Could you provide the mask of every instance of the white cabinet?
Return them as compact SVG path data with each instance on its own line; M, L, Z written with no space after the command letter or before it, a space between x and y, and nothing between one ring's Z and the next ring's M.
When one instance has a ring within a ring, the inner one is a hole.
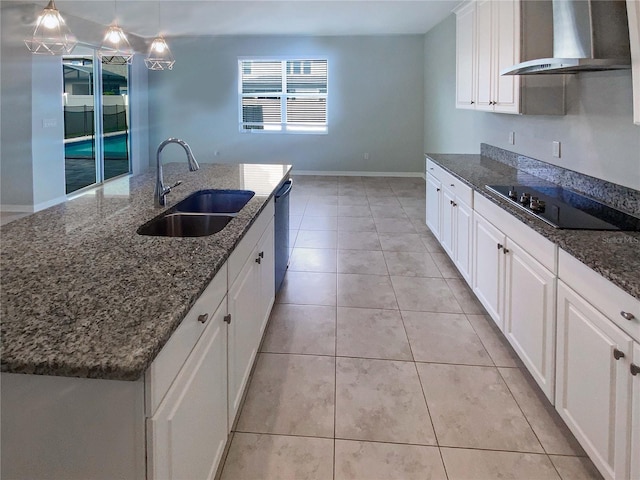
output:
M556 276L544 267L516 243L507 238L504 250L505 255L504 334L527 368L548 398L553 402L555 385L555 306Z
M623 291L563 250L559 251L558 310L556 408L603 476L607 479L640 479L640 395L639 374L633 375L633 365L640 366L640 301Z
M632 403L631 439L630 478L640 478L640 343L634 342L632 362L629 369L629 373L632 377Z
M631 388L630 361L632 354L632 339L618 328L605 316L563 282L559 280L558 291L557 379L556 409L606 479L629 479L629 437Z
M426 224L436 238L440 239L441 205L442 201L441 186L441 182L430 173L427 173L426 188Z
M477 195L474 201L476 208L473 218L473 291L506 337L546 396L553 402L555 385L555 295L556 281L555 270L556 246L531 230L485 198Z
M456 12L456 69L457 73L456 80L456 107L463 109L475 109L475 90L476 76L475 72L476 64L475 48L476 28L476 12L475 3L471 2L464 5Z
M511 76L501 76L500 71L522 61L552 56L552 33L547 31L552 23L551 2L522 2L518 0L472 0L456 8L456 82L457 88L456 107L501 113L522 114L564 114L564 79L559 76L545 76L554 78Z
M274 236L273 203L269 203L271 208L261 214L245 238L249 243L238 247L230 260L231 265L244 259L242 267L237 276L230 265L229 276L232 282L228 295L230 321L228 331L228 419L230 427L233 425L244 395L252 368L273 303L275 294L274 279ZM253 244L250 250L245 246Z
M471 283L472 213L472 200L473 196L471 188L429 160L427 160L427 224L468 283Z
M201 318L207 325L202 336L174 381L166 396L153 416L147 420L147 426L149 447L147 456L149 465L148 478L165 479L213 479L226 444L228 435L227 414L227 376L226 301L224 301L210 318Z
M636 0L626 0L627 8L629 28L630 38L630 45L632 64L633 97L634 111L634 123L640 126L640 3Z
M479 214L474 214L473 221L473 260L474 258L472 289L491 317L501 330L503 330L502 300L504 288L504 280L503 276L504 266L504 258L502 250L506 241L505 235Z

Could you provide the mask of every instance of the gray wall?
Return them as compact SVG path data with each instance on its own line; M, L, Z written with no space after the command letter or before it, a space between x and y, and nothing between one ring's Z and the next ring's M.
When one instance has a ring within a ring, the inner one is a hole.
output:
M64 124L62 98L62 65L60 56L32 55L22 41L32 33L35 19L43 7L28 3L4 1L0 5L1 42L0 69L0 206L5 210L30 211L42 209L65 200L64 151ZM130 106L132 134L136 137L132 142L132 166L135 174L148 168L148 136L147 132L148 108L146 91L147 73L142 57L138 56L132 69ZM104 27L66 14L66 21L79 40L94 45L99 44ZM138 37L130 36L133 44L143 51L145 46ZM44 127L43 120L53 126Z
M423 170L423 55L424 39L422 35L403 36L351 37L203 37L174 39L169 43L177 60L172 72L150 72L150 143L153 156L158 143L170 136L181 137L191 145L199 161L210 162L292 163L296 171L419 172ZM328 58L329 84L328 111L329 133L325 135L240 133L238 126L237 60L239 56L276 56L280 55L321 56ZM177 148L174 154L166 149L166 162L174 155L179 158L180 152ZM369 153L369 160L364 160L364 153Z
M566 96L567 114L561 117L545 116L518 116L455 109L455 16L451 15L425 35L425 127L424 144L425 152L440 153L479 153L480 142L486 143L586 174L640 190L640 127L633 125L631 70L590 73L567 76ZM552 141L561 141L562 157L558 159L552 156ZM516 145L507 144L510 130L516 133Z

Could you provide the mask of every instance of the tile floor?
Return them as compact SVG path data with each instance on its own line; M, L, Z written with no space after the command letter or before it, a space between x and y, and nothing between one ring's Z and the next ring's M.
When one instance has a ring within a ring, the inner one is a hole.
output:
M361 177L296 177L291 200L291 240L293 247L289 270L276 302L222 473L222 480L357 479L364 480L437 479L583 479L602 478L519 363L514 354L424 223L425 182L421 179Z

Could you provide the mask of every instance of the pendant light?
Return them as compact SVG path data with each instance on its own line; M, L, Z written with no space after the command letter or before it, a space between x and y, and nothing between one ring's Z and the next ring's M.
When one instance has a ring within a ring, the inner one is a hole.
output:
M114 1L114 8L115 18L113 22L106 31L103 41L97 53L103 64L122 65L131 64L134 56L134 51L129 42L123 30L117 25L117 5L115 0Z
M163 36L159 33L157 37L152 42L148 53L145 59L145 64L149 70L172 70L175 60ZM159 31L161 26L160 11L160 4L158 1L158 25Z
M30 52L34 54L47 54L52 55L69 54L77 44L77 40L66 24L55 5L54 0L50 0L49 2L37 19L34 32L31 38L24 41Z

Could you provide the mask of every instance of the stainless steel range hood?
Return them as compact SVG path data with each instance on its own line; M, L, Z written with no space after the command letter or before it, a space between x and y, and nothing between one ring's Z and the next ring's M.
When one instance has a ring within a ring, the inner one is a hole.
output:
M536 59L523 62L501 71L500 75L565 74L592 71L627 69L631 68L630 47L627 12L625 0L553 0L553 58Z

